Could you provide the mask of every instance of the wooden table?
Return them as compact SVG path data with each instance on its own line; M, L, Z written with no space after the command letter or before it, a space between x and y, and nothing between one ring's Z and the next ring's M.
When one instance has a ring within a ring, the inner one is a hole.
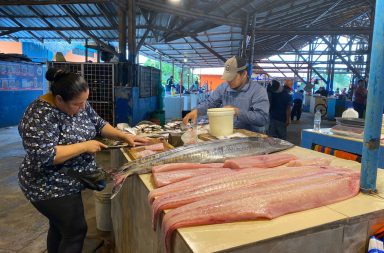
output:
M282 216L271 220L238 222L177 229L172 244L172 252L178 253L201 252L234 252L238 253L259 252L277 253L286 252L313 252L317 253L366 252L367 239L373 232L375 224L384 223L384 199L379 197L365 195L360 193L358 196L335 204ZM161 230L154 232L151 227L151 210L147 200L148 191L154 188L150 174L131 177L125 182L121 191L112 201L112 216L114 232L116 239L116 252L123 253L131 252L136 253L164 252ZM302 158L313 158L330 157L328 155L299 147L295 147L282 152L290 153ZM332 165L348 167L356 170L360 170L360 164L354 162L332 157ZM384 171L379 169L377 189L380 193L384 193Z

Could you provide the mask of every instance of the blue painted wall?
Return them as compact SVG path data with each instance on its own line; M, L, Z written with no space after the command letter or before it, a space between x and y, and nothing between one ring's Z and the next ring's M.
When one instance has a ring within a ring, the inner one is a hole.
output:
M23 42L22 45L22 53L31 59L32 61L37 62L44 63L52 60L54 56L53 52L49 50L42 46L42 45L31 42Z
M4 127L17 125L20 121L25 110L31 102L35 100L35 99L43 94L43 90L34 90L32 91L0 91L0 106L1 110L0 117L0 127Z
M138 123L143 120L148 120L153 112L157 110L157 97L141 98L139 96L139 87L128 88L130 87L115 87L115 123L127 123L131 126L134 126Z
M25 110L30 103L38 97L43 94L43 82L44 76L42 64L30 63L8 62L0 61L0 109L1 107L0 116L0 127L6 127L18 124Z

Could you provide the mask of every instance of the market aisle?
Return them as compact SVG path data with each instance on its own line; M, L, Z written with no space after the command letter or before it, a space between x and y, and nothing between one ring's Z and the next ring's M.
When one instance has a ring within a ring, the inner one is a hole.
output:
M303 112L301 116L300 121L296 121L296 120L292 121L291 125L288 126L287 133L287 140L292 143L296 145L300 146L301 140L301 130L304 129L313 129L313 125L314 115L306 112ZM335 121L323 120L322 120L321 124L321 128L329 128L335 125L336 123Z

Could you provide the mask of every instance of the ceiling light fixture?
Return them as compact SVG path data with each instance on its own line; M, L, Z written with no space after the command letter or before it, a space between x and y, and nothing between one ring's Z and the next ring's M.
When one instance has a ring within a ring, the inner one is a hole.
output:
M181 2L181 0L167 0L172 4L180 4Z

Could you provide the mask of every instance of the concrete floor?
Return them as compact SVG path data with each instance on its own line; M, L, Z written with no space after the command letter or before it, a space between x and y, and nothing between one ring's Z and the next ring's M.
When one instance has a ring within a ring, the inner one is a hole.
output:
M46 237L48 229L48 222L46 218L36 211L34 207L27 200L22 193L18 185L17 176L19 164L21 163L25 153L16 127L10 127L6 128L0 128L0 192L1 196L0 201L0 253L39 253L46 252ZM88 231L83 250L84 253L113 253L113 247L111 244L111 233L100 231L96 228L96 220L94 199L92 191L87 190L83 192L83 199L88 227ZM105 155L101 155L101 163L109 162Z
M314 123L313 125L314 116L313 114L307 113L302 113L302 115L299 122L295 120L288 126L287 131L287 140L294 144L299 146L301 141L301 130L304 129L313 129ZM336 121L322 120L321 124L321 128L329 128L335 125L336 125Z
M25 198L18 187L17 178L18 168L25 154L16 127L11 127L7 128L0 128L0 191L1 195L0 202L0 253L37 253L46 252L46 235L48 228L48 223L45 217L39 214L29 202ZM88 227L88 232L83 252L109 253L113 253L113 245L110 233L98 231L96 227L96 222L93 192L87 190L83 193L83 197ZM313 115L304 112L300 121L294 121L288 128L288 141L300 146L301 134L301 129L309 128L313 128ZM108 153L97 155L99 166L111 166L110 158ZM328 127L333 126L336 122L322 121L322 127Z

